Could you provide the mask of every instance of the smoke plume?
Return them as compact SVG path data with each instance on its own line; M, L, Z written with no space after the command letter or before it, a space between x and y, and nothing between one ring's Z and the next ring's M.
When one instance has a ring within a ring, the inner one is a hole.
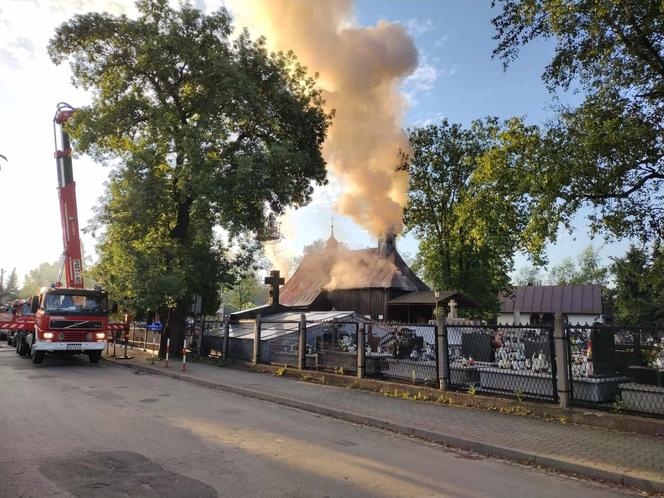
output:
M271 50L294 51L301 63L320 75L319 83L324 92L327 110L335 109L336 114L323 150L330 169L344 183L344 190L336 209L376 236L381 236L391 229L399 233L402 228L402 211L406 201L407 173L395 171L399 161L399 151L408 151L408 142L401 125L406 102L398 90L399 83L416 69L417 63L417 50L402 26L381 20L375 26L359 27L353 23L353 0L236 0L229 2L240 26L247 26L256 34L264 35Z

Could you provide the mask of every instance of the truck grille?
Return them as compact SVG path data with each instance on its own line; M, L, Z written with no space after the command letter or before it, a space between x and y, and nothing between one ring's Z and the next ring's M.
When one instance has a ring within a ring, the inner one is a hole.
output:
M77 329L96 330L100 330L103 326L102 322L98 321L76 320L51 320L49 328L54 329L63 329L72 330Z
M82 331L74 331L66 330L68 331L54 332L53 341L58 342L92 342L96 340L94 332ZM60 337L64 334L64 338Z

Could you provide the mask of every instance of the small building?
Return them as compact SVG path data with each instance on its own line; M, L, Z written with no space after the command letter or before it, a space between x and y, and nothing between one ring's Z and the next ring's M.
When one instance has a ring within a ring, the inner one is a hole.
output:
M437 291L427 290L407 293L389 301L388 304L390 321L408 323L429 323L435 315L436 309L445 311L450 310L449 318L456 318L456 306L462 309L475 308L477 304L458 291L454 290Z
M602 298L602 289L600 285L589 284L587 285L553 285L547 286L537 285L515 286L510 294L500 295L500 311L497 318L498 323L510 324L514 323L528 325L553 324L556 313L562 312L567 323L574 324L589 325L597 322L605 323L604 304Z

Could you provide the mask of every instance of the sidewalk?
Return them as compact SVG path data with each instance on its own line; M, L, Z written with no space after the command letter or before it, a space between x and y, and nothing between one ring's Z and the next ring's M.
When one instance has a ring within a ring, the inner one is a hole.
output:
M375 393L309 383L293 379L229 368L221 368L205 363L187 363L187 372L180 371L181 364L173 362L168 369L159 364L150 365L147 354L135 349L130 353L136 357L130 361L104 357L108 361L153 373L170 376L207 387L236 393L326 415L337 418L410 435L487 455L494 455L513 460L531 463L649 490L664 493L664 439L630 434L598 428L500 414L487 411L391 398Z

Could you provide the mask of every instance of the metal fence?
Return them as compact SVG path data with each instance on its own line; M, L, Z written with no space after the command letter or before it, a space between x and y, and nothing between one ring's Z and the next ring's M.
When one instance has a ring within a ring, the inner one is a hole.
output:
M632 327L614 327L601 325L587 326L566 326L569 356L569 375L571 387L571 401L573 405L659 416L664 415L664 330Z
M554 325L495 325L448 323L444 330L449 348L440 357L437 346L437 325L376 322L357 317L352 319L314 320L306 322L303 368L357 375L360 356L364 361L364 368L359 374L369 377L421 385L438 386L443 376L449 379L449 388L454 390L552 402L558 401L558 375L568 376L571 401L573 405L663 417L664 413L664 330L619 327L568 325L555 331L556 336L567 342L567 354L561 359L556 358L554 343ZM300 320L261 321L259 363L299 367ZM255 320L230 323L227 357L249 361L254 359ZM219 357L224 350L224 322L214 321L192 326L191 337L200 337L202 355ZM136 345L158 346L158 335L132 326L129 343ZM364 330L364 355L358 354L358 337L360 330ZM447 372L439 373L438 363L448 367ZM561 389L561 404L567 399Z
M532 398L550 401L557 401L556 366L553 342L553 327L546 326L496 325L450 325L447 327L450 387L459 390L507 395L519 398Z
M324 320L326 321L307 321L304 341L305 349L305 367L317 370L327 370L339 373L355 373L357 369L357 339L359 323L354 321ZM260 362L265 363L298 367L299 349L300 321L286 320L279 321L261 321L261 339Z
M145 351L158 351L161 338L161 334L155 331L147 330L144 324L133 322L129 328L129 336L128 343L130 347L141 349ZM118 335L117 339L120 344L123 338Z
M334 371L338 373L350 373L355 374L357 370L357 351L359 322L335 321L329 322L307 323L307 342L308 350L312 353L307 356L306 367L321 370Z
M365 373L367 377L372 377L431 386L437 386L436 325L431 325L396 323L383 323L376 322L367 324L366 331L365 360Z
M261 341L260 360L262 363L283 365L293 367L298 367L299 341L299 336L300 324L299 320L281 320L277 321L261 321Z

